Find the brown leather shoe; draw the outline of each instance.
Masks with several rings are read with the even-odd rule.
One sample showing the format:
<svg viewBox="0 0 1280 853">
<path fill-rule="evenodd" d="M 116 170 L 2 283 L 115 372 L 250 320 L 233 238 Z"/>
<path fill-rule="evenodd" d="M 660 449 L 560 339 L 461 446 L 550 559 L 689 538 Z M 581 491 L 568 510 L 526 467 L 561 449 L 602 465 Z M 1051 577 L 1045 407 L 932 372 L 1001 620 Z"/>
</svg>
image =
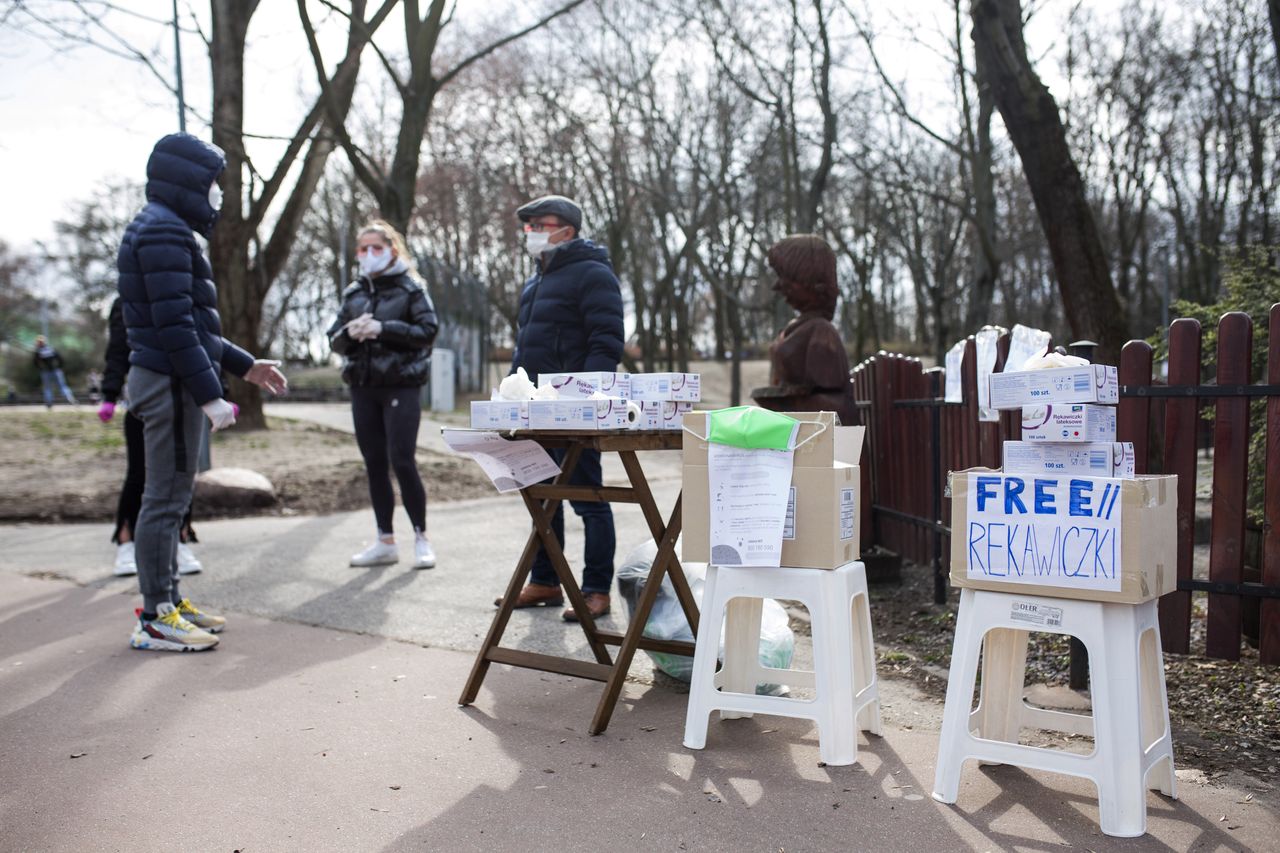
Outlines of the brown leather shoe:
<svg viewBox="0 0 1280 853">
<path fill-rule="evenodd" d="M 590 593 L 585 595 L 585 601 L 588 613 L 593 620 L 606 615 L 610 613 L 610 596 L 602 593 Z M 562 617 L 566 622 L 579 622 L 577 614 L 572 607 L 568 607 L 562 612 Z"/>
<path fill-rule="evenodd" d="M 564 600 L 561 589 L 557 587 L 530 583 L 523 588 L 517 598 L 514 608 L 518 609 L 542 606 L 561 606 Z M 501 598 L 494 599 L 494 605 L 500 607 L 502 602 Z"/>
</svg>

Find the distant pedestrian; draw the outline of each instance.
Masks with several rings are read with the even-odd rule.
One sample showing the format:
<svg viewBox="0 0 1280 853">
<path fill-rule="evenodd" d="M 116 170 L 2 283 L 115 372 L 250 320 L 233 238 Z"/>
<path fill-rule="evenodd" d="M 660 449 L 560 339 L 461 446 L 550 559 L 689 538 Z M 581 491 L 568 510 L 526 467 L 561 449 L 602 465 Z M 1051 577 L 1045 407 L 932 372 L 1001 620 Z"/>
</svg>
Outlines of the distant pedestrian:
<svg viewBox="0 0 1280 853">
<path fill-rule="evenodd" d="M 123 426 L 126 443 L 126 470 L 118 501 L 115 525 L 111 541 L 117 545 L 113 574 L 120 577 L 135 575 L 137 570 L 133 532 L 136 528 L 144 491 L 145 475 L 144 424 L 134 413 L 126 409 Z M 129 367 L 129 350 L 120 301 L 118 297 L 110 307 L 108 322 L 108 339 L 105 356 L 105 367 L 101 381 L 103 400 L 98 409 L 98 417 L 105 424 L 111 421 L 122 398 Z M 203 567 L 188 544 L 198 541 L 191 523 L 191 506 L 189 502 L 179 530 L 179 541 L 177 554 L 178 574 L 183 575 L 199 573 Z"/>
<path fill-rule="evenodd" d="M 74 405 L 77 401 L 67 384 L 63 370 L 63 359 L 56 349 L 48 344 L 44 335 L 39 335 L 35 340 L 33 360 L 41 375 L 43 398 L 47 408 L 51 408 L 53 403 L 53 392 L 56 387 L 67 402 Z"/>
<path fill-rule="evenodd" d="M 417 438 L 421 415 L 421 387 L 428 379 L 430 354 L 439 327 L 434 307 L 417 274 L 402 236 L 388 223 L 376 219 L 359 230 L 357 247 L 360 277 L 345 290 L 339 314 L 327 332 L 334 352 L 345 357 L 341 376 L 350 387 L 355 434 L 365 465 L 377 529 L 375 542 L 350 558 L 350 566 L 367 567 L 395 564 L 400 558 L 393 531 L 394 499 L 389 468 L 395 471 L 403 504 L 415 534 L 414 569 L 430 569 L 436 565 L 436 555 L 426 533 L 426 492 L 416 465 Z"/>
<path fill-rule="evenodd" d="M 195 237 L 195 231 L 207 238 L 218 218 L 223 193 L 216 182 L 226 165 L 222 150 L 187 133 L 168 134 L 157 143 L 147 163 L 146 205 L 128 226 L 117 256 L 118 288 L 130 350 L 127 390 L 131 410 L 144 426 L 145 486 L 134 536 L 138 575 L 144 602 L 130 643 L 134 648 L 179 651 L 212 649 L 226 619 L 201 611 L 179 593 L 177 557 L 181 519 L 191 501 L 205 417 L 215 431 L 235 424 L 234 407 L 224 398 L 219 374 L 222 368 L 273 393 L 282 393 L 288 385 L 276 362 L 259 360 L 222 337 L 211 267 Z"/>
</svg>

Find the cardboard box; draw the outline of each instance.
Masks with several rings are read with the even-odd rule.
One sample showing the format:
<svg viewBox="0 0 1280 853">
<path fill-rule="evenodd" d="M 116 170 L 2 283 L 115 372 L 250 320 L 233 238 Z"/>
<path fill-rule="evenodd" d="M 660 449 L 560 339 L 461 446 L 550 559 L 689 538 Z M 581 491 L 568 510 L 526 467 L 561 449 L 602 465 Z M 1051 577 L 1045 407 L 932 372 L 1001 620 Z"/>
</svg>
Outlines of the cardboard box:
<svg viewBox="0 0 1280 853">
<path fill-rule="evenodd" d="M 637 401 L 671 401 L 700 402 L 700 373 L 637 373 L 630 375 L 630 393 L 628 398 Z"/>
<path fill-rule="evenodd" d="M 1077 442 L 1071 443 L 1006 441 L 1003 448 L 1003 471 L 1012 474 L 1053 474 L 1123 478 L 1136 477 L 1136 466 L 1132 442 Z"/>
<path fill-rule="evenodd" d="M 952 516 L 951 579 L 953 586 L 1107 602 L 1140 603 L 1177 590 L 1177 476 L 1160 476 L 1129 479 L 1058 476 L 1034 477 L 982 470 L 951 473 Z"/>
<path fill-rule="evenodd" d="M 1047 404 L 1034 406 L 1024 406 L 1022 410 L 1022 441 L 1079 442 L 1115 442 L 1117 431 L 1117 411 L 1115 407 L 1095 404 Z"/>
<path fill-rule="evenodd" d="M 1026 405 L 1050 403 L 1093 403 L 1118 404 L 1119 390 L 1116 366 L 1096 365 L 1000 373 L 992 374 L 989 379 L 990 405 L 992 409 L 1016 409 Z"/>
<path fill-rule="evenodd" d="M 829 468 L 839 462 L 855 465 L 859 463 L 866 427 L 858 426 L 837 426 L 838 417 L 832 412 L 788 412 L 789 416 L 801 421 L 797 435 L 793 464 L 795 468 L 808 467 Z M 685 431 L 683 445 L 683 460 L 685 465 L 707 466 L 707 411 L 688 412 L 682 420 Z"/>
<path fill-rule="evenodd" d="M 559 392 L 560 399 L 586 399 L 597 393 L 610 397 L 631 399 L 631 374 L 594 371 L 575 373 L 544 373 L 539 376 L 538 388 L 553 387 Z"/>
<path fill-rule="evenodd" d="M 529 429 L 540 430 L 612 430 L 629 428 L 626 401 L 618 398 L 587 400 L 583 399 L 533 400 L 527 403 L 529 415 Z"/>
<path fill-rule="evenodd" d="M 782 566 L 833 569 L 859 558 L 860 502 L 860 468 L 856 465 L 837 463 L 829 468 L 794 468 L 780 560 Z M 709 474 L 706 466 L 686 465 L 683 471 L 681 559 L 692 562 L 710 562 Z"/>
<path fill-rule="evenodd" d="M 640 407 L 640 417 L 634 425 L 635 429 L 650 430 L 681 430 L 683 416 L 692 411 L 693 404 L 689 402 L 665 401 L 631 401 Z"/>
<path fill-rule="evenodd" d="M 488 401 L 472 401 L 471 406 L 471 428 L 478 429 L 516 430 L 529 428 L 528 402 L 517 402 L 490 400 Z"/>
</svg>

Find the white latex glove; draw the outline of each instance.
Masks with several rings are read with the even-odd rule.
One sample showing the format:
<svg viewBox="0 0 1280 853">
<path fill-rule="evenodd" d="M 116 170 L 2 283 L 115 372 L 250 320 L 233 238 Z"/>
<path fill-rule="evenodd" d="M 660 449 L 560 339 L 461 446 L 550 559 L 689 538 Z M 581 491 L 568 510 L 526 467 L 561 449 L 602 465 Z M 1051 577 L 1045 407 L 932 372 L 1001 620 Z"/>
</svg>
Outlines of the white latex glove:
<svg viewBox="0 0 1280 853">
<path fill-rule="evenodd" d="M 276 395 L 284 393 L 287 389 L 287 380 L 283 374 L 278 368 L 281 362 L 274 360 L 257 359 L 243 378 L 248 381 Z"/>
<path fill-rule="evenodd" d="M 211 431 L 216 432 L 234 425 L 236 421 L 233 405 L 224 399 L 219 398 L 205 403 L 201 407 L 211 423 Z"/>
<path fill-rule="evenodd" d="M 345 329 L 350 337 L 358 342 L 366 339 L 367 335 L 367 325 L 373 319 L 371 313 L 364 313 L 347 323 Z"/>
<path fill-rule="evenodd" d="M 382 330 L 382 324 L 379 320 L 370 318 L 364 325 L 364 328 L 362 340 L 366 340 L 375 339 L 379 337 Z"/>
</svg>

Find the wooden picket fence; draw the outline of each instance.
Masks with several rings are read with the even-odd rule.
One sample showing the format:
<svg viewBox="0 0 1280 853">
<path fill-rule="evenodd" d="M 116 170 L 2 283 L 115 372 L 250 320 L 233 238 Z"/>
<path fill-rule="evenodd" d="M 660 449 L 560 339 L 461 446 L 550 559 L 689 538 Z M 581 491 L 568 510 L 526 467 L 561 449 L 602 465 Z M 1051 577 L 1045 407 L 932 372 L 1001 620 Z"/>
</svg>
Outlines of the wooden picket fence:
<svg viewBox="0 0 1280 853">
<path fill-rule="evenodd" d="M 1280 664 L 1280 334 L 1270 336 L 1265 384 L 1254 384 L 1250 372 L 1254 322 L 1244 313 L 1224 314 L 1219 323 L 1215 383 L 1201 384 L 1201 327 L 1195 319 L 1178 319 L 1169 327 L 1168 379 L 1154 378 L 1152 348 L 1144 341 L 1131 341 L 1123 348 L 1119 370 L 1118 441 L 1133 441 L 1139 474 L 1178 474 L 1178 590 L 1160 600 L 1162 641 L 1166 652 L 1191 652 L 1192 593 L 1207 592 L 1206 655 L 1217 658 L 1238 660 L 1245 625 L 1255 637 L 1263 663 Z M 945 371 L 941 368 L 924 369 L 919 359 L 881 352 L 857 365 L 851 373 L 862 421 L 868 428 L 863 477 L 862 547 L 878 545 L 933 568 L 935 601 L 945 601 L 950 547 L 950 502 L 945 495 L 947 472 L 978 466 L 1000 467 L 1002 442 L 1022 437 L 1018 412 L 1001 412 L 999 422 L 980 422 L 977 402 L 976 341 L 967 339 L 962 371 L 963 403 L 944 403 Z M 1246 506 L 1250 401 L 1266 398 L 1266 474 L 1263 522 L 1251 576 L 1246 579 Z M 1212 406 L 1212 480 L 1207 577 L 1194 577 L 1198 437 L 1206 426 L 1201 409 Z M 999 339 L 996 370 L 1002 370 L 1010 346 L 1007 333 Z M 1269 329 L 1280 328 L 1279 302 L 1269 310 Z"/>
</svg>

